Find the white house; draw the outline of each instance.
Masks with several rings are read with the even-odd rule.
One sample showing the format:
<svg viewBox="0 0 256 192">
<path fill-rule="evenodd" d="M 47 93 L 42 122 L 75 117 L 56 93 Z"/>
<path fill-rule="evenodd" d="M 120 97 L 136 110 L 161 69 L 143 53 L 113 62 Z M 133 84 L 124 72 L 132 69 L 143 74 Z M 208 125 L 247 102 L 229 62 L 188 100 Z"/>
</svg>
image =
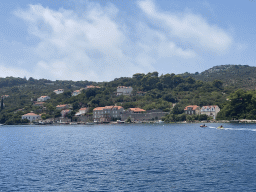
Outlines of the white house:
<svg viewBox="0 0 256 192">
<path fill-rule="evenodd" d="M 41 119 L 41 116 L 34 113 L 28 113 L 24 115 L 22 115 L 22 119 L 27 119 L 31 122 L 37 120 L 37 119 Z"/>
<path fill-rule="evenodd" d="M 51 98 L 48 96 L 42 96 L 38 98 L 37 97 L 37 101 L 43 102 L 49 100 Z"/>
<path fill-rule="evenodd" d="M 57 94 L 60 94 L 64 92 L 64 89 L 59 89 L 52 91 Z"/>
<path fill-rule="evenodd" d="M 89 108 L 85 108 L 87 107 L 79 109 L 79 112 L 78 112 L 74 115 L 78 116 L 86 114 L 89 110 Z"/>
<path fill-rule="evenodd" d="M 210 106 L 203 106 L 201 109 L 201 114 L 206 114 L 208 116 L 213 117 L 213 119 L 216 119 L 216 117 L 218 113 L 220 110 L 220 109 L 217 105 L 214 105 Z"/>
<path fill-rule="evenodd" d="M 117 96 L 122 95 L 131 95 L 133 88 L 132 87 L 118 86 L 117 89 Z"/>
<path fill-rule="evenodd" d="M 74 92 L 73 90 L 72 96 L 76 96 L 80 94 L 82 92 L 79 90 L 75 90 Z"/>
</svg>

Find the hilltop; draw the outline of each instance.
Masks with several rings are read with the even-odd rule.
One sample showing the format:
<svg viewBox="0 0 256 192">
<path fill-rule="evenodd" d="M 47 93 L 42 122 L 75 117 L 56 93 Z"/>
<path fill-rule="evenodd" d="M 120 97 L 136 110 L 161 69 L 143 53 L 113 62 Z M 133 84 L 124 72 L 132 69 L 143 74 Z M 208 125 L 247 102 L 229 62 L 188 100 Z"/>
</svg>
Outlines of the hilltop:
<svg viewBox="0 0 256 192">
<path fill-rule="evenodd" d="M 256 85 L 256 67 L 252 67 L 247 65 L 238 65 L 226 64 L 228 65 L 223 65 L 215 66 L 211 68 L 200 73 L 193 73 L 195 74 L 188 73 L 180 74 L 184 77 L 186 77 L 190 76 L 198 80 L 204 81 L 208 82 L 216 80 L 221 80 L 224 84 L 224 86 L 231 86 L 235 89 L 241 88 L 246 89 L 255 89 Z"/>
</svg>

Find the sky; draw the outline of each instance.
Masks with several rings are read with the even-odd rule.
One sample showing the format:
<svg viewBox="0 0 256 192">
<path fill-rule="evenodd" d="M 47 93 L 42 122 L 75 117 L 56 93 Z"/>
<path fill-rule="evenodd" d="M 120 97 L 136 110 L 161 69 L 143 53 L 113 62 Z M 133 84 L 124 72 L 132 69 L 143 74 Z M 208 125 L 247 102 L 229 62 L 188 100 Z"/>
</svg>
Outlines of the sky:
<svg viewBox="0 0 256 192">
<path fill-rule="evenodd" d="M 136 73 L 146 73 L 156 71 L 160 74 L 173 73 L 178 74 L 187 72 L 192 73 L 201 72 L 217 65 L 236 64 L 255 66 L 256 30 L 256 11 L 256 0 L 228 0 L 224 1 L 218 0 L 116 0 L 2 0 L 0 6 L 0 78 L 8 76 L 56 80 L 70 80 L 77 81 L 84 80 L 101 82 L 113 80 L 120 77 L 131 77 Z"/>
</svg>

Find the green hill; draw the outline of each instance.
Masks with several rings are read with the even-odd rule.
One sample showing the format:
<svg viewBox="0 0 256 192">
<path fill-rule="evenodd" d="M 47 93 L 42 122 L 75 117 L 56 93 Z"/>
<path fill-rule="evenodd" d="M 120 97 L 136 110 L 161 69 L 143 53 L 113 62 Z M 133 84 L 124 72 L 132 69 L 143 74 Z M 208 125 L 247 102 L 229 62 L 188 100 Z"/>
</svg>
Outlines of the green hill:
<svg viewBox="0 0 256 192">
<path fill-rule="evenodd" d="M 252 67 L 247 65 L 234 65 L 228 64 L 230 65 L 221 65 L 213 67 L 200 73 L 191 74 L 189 73 L 180 74 L 184 77 L 186 77 L 190 76 L 196 79 L 197 80 L 206 81 L 221 80 L 224 84 L 224 86 L 231 86 L 236 89 L 240 88 L 247 89 L 255 89 L 256 85 L 256 67 Z"/>
</svg>

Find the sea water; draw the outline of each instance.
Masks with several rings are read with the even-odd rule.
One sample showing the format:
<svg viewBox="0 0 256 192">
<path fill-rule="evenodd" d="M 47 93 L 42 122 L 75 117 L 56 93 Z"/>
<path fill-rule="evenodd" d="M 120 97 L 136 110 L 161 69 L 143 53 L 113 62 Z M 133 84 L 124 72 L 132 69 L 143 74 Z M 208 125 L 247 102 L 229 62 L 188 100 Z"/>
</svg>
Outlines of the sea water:
<svg viewBox="0 0 256 192">
<path fill-rule="evenodd" d="M 198 124 L 126 124 L 122 125 L 99 125 L 47 126 L 0 126 L 0 191 L 233 191 L 256 191 L 256 158 L 256 124 L 223 124 L 224 129 L 216 129 L 220 124 L 207 124 L 207 128 L 200 128 Z"/>
</svg>

